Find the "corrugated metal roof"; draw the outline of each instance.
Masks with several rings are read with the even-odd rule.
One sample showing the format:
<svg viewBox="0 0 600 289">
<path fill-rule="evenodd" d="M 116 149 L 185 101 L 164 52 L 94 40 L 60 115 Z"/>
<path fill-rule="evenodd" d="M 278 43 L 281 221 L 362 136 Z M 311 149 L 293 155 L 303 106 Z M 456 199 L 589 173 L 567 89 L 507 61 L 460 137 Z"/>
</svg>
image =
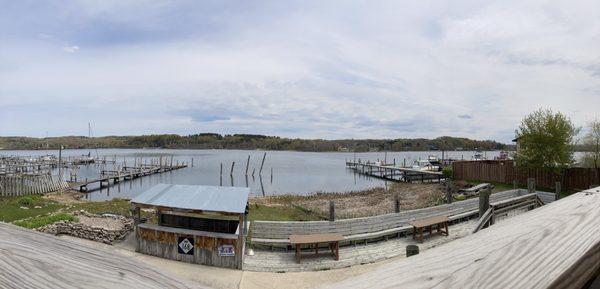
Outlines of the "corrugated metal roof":
<svg viewBox="0 0 600 289">
<path fill-rule="evenodd" d="M 238 187 L 202 186 L 194 185 L 186 185 L 158 184 L 137 196 L 130 201 L 133 203 L 155 206 L 160 206 L 185 209 L 219 212 L 240 213 L 244 213 L 247 204 L 250 188 Z"/>
</svg>

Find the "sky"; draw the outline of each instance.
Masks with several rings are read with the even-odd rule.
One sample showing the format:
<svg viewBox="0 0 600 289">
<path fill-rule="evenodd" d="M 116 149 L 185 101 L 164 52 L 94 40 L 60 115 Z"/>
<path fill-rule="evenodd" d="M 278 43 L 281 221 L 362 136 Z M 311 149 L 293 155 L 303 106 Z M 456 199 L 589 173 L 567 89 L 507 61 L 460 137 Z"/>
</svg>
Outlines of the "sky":
<svg viewBox="0 0 600 289">
<path fill-rule="evenodd" d="M 522 118 L 538 108 L 548 108 L 565 113 L 577 126 L 583 126 L 600 116 L 600 1 L 462 1 L 137 1 L 54 1 L 0 0 L 0 136 L 35 136 L 87 135 L 89 122 L 95 136 L 172 133 L 185 135 L 206 132 L 226 134 L 246 133 L 305 138 L 400 138 L 454 136 L 510 142 Z"/>
</svg>

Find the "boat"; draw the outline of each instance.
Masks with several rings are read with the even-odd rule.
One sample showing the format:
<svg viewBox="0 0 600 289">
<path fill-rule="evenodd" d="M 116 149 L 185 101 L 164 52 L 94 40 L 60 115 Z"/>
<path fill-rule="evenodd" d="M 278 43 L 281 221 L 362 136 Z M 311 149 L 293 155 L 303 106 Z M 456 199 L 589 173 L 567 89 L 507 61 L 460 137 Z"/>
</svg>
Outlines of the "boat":
<svg viewBox="0 0 600 289">
<path fill-rule="evenodd" d="M 415 160 L 411 168 L 416 170 L 425 171 L 441 171 L 443 167 L 443 166 L 438 157 L 430 154 L 427 159 L 423 159 Z"/>
<path fill-rule="evenodd" d="M 476 161 L 480 161 L 485 160 L 485 159 L 484 155 L 482 151 L 475 151 L 477 152 L 473 155 L 472 160 Z"/>
</svg>

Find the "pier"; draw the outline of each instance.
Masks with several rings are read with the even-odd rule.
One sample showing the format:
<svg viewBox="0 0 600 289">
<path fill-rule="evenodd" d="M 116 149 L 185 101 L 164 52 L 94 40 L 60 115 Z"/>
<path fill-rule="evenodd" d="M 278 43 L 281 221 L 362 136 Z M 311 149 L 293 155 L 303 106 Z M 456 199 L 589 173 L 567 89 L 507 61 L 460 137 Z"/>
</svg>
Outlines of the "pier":
<svg viewBox="0 0 600 289">
<path fill-rule="evenodd" d="M 377 163 L 365 162 L 367 163 L 347 161 L 346 163 L 346 167 L 352 169 L 357 173 L 377 178 L 398 182 L 440 182 L 445 178 L 441 171 L 429 171 L 397 166 L 393 164 Z"/>
<path fill-rule="evenodd" d="M 82 182 L 72 182 L 70 185 L 72 189 L 76 189 L 82 192 L 88 192 L 88 185 L 98 183 L 100 188 L 100 189 L 112 185 L 122 182 L 127 180 L 131 180 L 142 177 L 171 171 L 186 168 L 188 164 L 177 164 L 173 165 L 142 165 L 135 167 L 123 167 L 119 170 L 101 170 L 99 178 L 93 179 L 87 179 Z"/>
</svg>

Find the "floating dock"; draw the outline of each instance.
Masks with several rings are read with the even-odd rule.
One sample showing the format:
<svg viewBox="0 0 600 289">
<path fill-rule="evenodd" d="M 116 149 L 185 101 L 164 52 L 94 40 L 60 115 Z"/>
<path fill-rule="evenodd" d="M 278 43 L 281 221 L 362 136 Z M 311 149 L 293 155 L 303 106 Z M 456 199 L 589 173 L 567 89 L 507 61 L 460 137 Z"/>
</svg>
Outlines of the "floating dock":
<svg viewBox="0 0 600 289">
<path fill-rule="evenodd" d="M 396 166 L 392 164 L 374 163 L 368 162 L 367 163 L 346 161 L 346 167 L 352 169 L 357 173 L 377 178 L 398 182 L 439 182 L 445 179 L 442 172 L 421 170 L 411 168 Z"/>
</svg>

